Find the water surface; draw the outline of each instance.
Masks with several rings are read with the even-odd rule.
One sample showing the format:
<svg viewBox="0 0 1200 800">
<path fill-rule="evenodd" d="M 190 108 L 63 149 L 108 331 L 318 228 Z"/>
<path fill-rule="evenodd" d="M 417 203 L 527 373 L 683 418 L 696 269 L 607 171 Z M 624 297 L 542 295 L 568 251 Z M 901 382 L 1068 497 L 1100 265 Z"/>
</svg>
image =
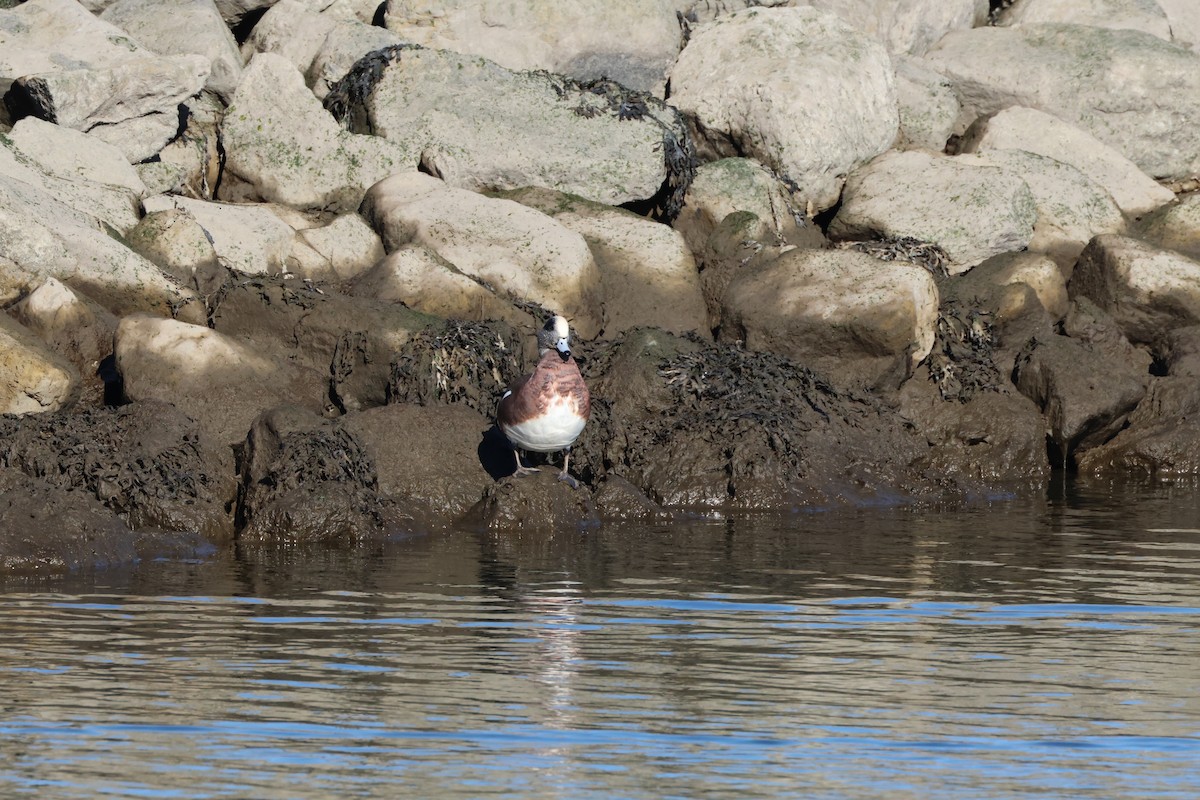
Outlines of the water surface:
<svg viewBox="0 0 1200 800">
<path fill-rule="evenodd" d="M 982 503 L 960 510 L 872 509 L 765 519 L 710 520 L 549 536 L 433 535 L 359 550 L 245 549 L 194 563 L 148 563 L 126 571 L 0 584 L 0 797 L 353 798 L 363 797 L 826 798 L 1195 798 L 1200 781 L 1200 492 L 1195 485 L 1060 485 L 1043 497 Z"/>
</svg>

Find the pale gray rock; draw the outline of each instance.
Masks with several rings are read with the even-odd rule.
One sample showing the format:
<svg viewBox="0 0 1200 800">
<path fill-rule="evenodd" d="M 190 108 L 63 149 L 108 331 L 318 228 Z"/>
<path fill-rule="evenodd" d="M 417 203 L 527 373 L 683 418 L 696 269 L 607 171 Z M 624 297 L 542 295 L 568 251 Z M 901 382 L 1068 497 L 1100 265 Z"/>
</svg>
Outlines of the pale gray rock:
<svg viewBox="0 0 1200 800">
<path fill-rule="evenodd" d="M 586 81 L 605 77 L 637 90 L 662 96 L 665 73 L 683 44 L 673 0 L 517 0 L 500 4 L 475 0 L 388 0 L 385 21 L 387 28 L 406 40 L 428 47 L 481 56 L 512 70 L 546 70 Z"/>
<path fill-rule="evenodd" d="M 297 229 L 292 248 L 286 262 L 288 272 L 302 278 L 324 281 L 341 281 L 350 279 L 369 269 L 385 256 L 385 252 L 380 237 L 358 213 L 347 213 L 337 217 L 326 225 Z"/>
<path fill-rule="evenodd" d="M 829 228 L 830 235 L 839 238 L 910 237 L 940 246 L 949 256 L 951 273 L 961 273 L 992 255 L 1024 249 L 1032 239 L 1037 215 L 1036 202 L 1027 184 L 1019 177 L 1004 169 L 965 163 L 957 158 L 919 151 L 891 151 L 856 171 L 847 181 L 840 208 Z"/>
<path fill-rule="evenodd" d="M 155 310 L 165 313 L 176 307 L 185 315 L 192 312 L 185 308 L 191 295 L 149 262 L 129 249 L 113 235 L 114 229 L 104 221 L 60 200 L 57 195 L 47 190 L 42 173 L 18 159 L 20 151 L 6 144 L 6 137 L 0 136 L 0 215 L 5 221 L 0 232 L 0 297 L 18 297 L 36 289 L 48 277 L 54 277 L 82 291 L 114 312 L 125 313 L 136 310 Z"/>
<path fill-rule="evenodd" d="M 934 342 L 940 296 L 931 274 L 922 268 L 899 262 L 885 262 L 854 251 L 794 249 L 766 264 L 751 267 L 738 274 L 725 292 L 722 316 L 721 339 L 742 340 L 749 349 L 775 352 L 818 370 L 829 369 L 843 381 L 855 377 L 869 383 L 897 370 L 903 375 L 928 355 Z"/>
<path fill-rule="evenodd" d="M 923 149 L 941 152 L 955 130 L 961 108 L 950 81 L 927 65 L 922 59 L 894 55 L 893 61 L 896 71 L 896 90 L 899 113 L 899 132 L 895 145 L 896 149 Z"/>
<path fill-rule="evenodd" d="M 422 168 L 453 186 L 482 192 L 536 186 L 555 189 L 613 205 L 655 197 L 669 175 L 667 162 L 678 150 L 684 127 L 675 110 L 651 97 L 634 95 L 613 84 L 598 93 L 548 73 L 513 72 L 483 58 L 439 50 L 391 48 L 361 63 L 347 78 L 347 94 L 331 93 L 325 102 L 345 107 L 350 130 L 373 133 L 420 155 Z"/>
<path fill-rule="evenodd" d="M 316 13 L 305 0 L 281 0 L 272 6 L 257 23 L 241 47 L 241 56 L 248 64 L 258 53 L 271 53 L 286 59 L 302 74 L 307 73 L 327 35 L 339 25 L 335 19 Z"/>
<path fill-rule="evenodd" d="M 126 238 L 131 248 L 180 282 L 206 295 L 214 291 L 224 279 L 226 273 L 221 265 L 211 237 L 193 214 L 185 209 L 172 207 L 147 213 Z"/>
<path fill-rule="evenodd" d="M 893 68 L 885 47 L 833 15 L 808 7 L 772 9 L 752 8 L 723 16 L 695 30 L 670 72 L 671 102 L 687 116 L 699 154 L 707 159 L 747 154 L 797 183 L 800 203 L 810 202 L 822 210 L 835 204 L 846 174 L 892 146 L 899 125 Z"/>
<path fill-rule="evenodd" d="M 131 162 L 152 157 L 178 131 L 178 104 L 202 90 L 211 69 L 206 58 L 194 55 L 161 56 L 144 47 L 120 29 L 93 16 L 73 0 L 31 0 L 11 10 L 0 10 L 0 91 L 12 82 L 7 101 L 15 118 L 32 114 L 65 126 L 91 133 L 121 150 Z"/>
<path fill-rule="evenodd" d="M 1014 106 L 992 115 L 980 118 L 967 132 L 961 144 L 962 152 L 985 152 L 991 150 L 1022 150 L 1044 156 L 1072 166 L 1109 192 L 1120 209 L 1127 215 L 1139 216 L 1172 201 L 1174 194 L 1141 171 L 1136 164 L 1086 131 L 1051 114 L 1031 108 Z"/>
<path fill-rule="evenodd" d="M 567 228 L 583 236 L 592 252 L 601 276 L 602 292 L 605 299 L 604 336 L 611 338 L 632 328 L 642 326 L 658 327 L 676 334 L 693 332 L 710 339 L 706 310 L 696 262 L 682 235 L 670 227 L 627 211 L 543 189 L 530 189 L 509 193 L 505 196 L 542 211 Z"/>
<path fill-rule="evenodd" d="M 212 0 L 117 0 L 103 11 L 100 18 L 122 30 L 149 49 L 162 55 L 196 54 L 208 58 L 210 71 L 205 87 L 229 101 L 239 80 L 243 62 L 237 44 Z"/>
<path fill-rule="evenodd" d="M 120 233 L 125 233 L 137 224 L 139 204 L 146 190 L 136 171 L 117 149 L 93 136 L 31 117 L 18 120 L 5 141 L 0 136 L 0 173 L 36 186 L 80 212 L 102 221 Z"/>
<path fill-rule="evenodd" d="M 105 382 L 100 373 L 101 362 L 110 355 L 117 321 L 113 315 L 51 276 L 37 288 L 10 309 L 14 319 L 39 338 L 51 350 L 71 363 L 81 378 L 80 403 L 95 406 L 103 404 L 105 397 Z"/>
<path fill-rule="evenodd" d="M 986 23 L 989 5 L 987 0 L 807 0 L 808 5 L 837 14 L 851 24 L 881 40 L 892 53 L 922 55 L 947 33 L 953 30 L 967 29 Z"/>
<path fill-rule="evenodd" d="M 1081 127 L 1137 164 L 1142 171 L 1157 179 L 1183 179 L 1200 172 L 1200 55 L 1141 31 L 1109 29 L 1084 25 L 1037 23 L 1008 28 L 990 27 L 951 32 L 926 55 L 954 83 L 968 115 L 990 114 L 1015 105 L 1040 109 Z"/>
<path fill-rule="evenodd" d="M 417 167 L 419 150 L 410 145 L 393 142 L 380 137 L 353 134 L 342 129 L 307 88 L 300 73 L 282 57 L 268 53 L 256 55 L 246 70 L 221 129 L 226 156 L 225 173 L 219 198 L 238 201 L 257 200 L 275 202 L 298 208 L 353 211 L 361 201 L 367 188 L 388 175 Z"/>
<path fill-rule="evenodd" d="M 426 247 L 419 245 L 407 245 L 389 254 L 368 270 L 351 281 L 349 290 L 355 297 L 366 297 L 388 303 L 401 303 L 414 310 L 442 318 L 478 321 L 499 320 L 509 323 L 519 330 L 533 329 L 541 324 L 490 289 L 478 280 L 467 275 Z"/>
<path fill-rule="evenodd" d="M 1191 258 L 1200 260 L 1200 193 L 1180 196 L 1178 203 L 1167 205 L 1146 216 L 1138 226 L 1138 234 L 1148 242 L 1157 246 L 1178 251 Z"/>
<path fill-rule="evenodd" d="M 1172 38 L 1171 26 L 1166 14 L 1156 0 L 1017 0 L 1000 12 L 997 17 L 997 25 L 1008 26 L 1036 23 L 1065 23 L 1096 26 L 1114 29 L 1130 29 L 1144 32 L 1168 41 Z"/>
<path fill-rule="evenodd" d="M 1095 238 L 1082 253 L 1071 277 L 1069 287 L 1072 297 L 1084 296 L 1109 313 L 1132 342 L 1153 344 L 1174 329 L 1200 323 L 1200 263 L 1173 251 L 1161 249 L 1129 237 L 1109 235 Z"/>
<path fill-rule="evenodd" d="M 67 404 L 78 390 L 79 378 L 74 368 L 63 358 L 54 353 L 34 335 L 4 314 L 0 314 L 0 414 L 22 415 L 55 411 Z"/>
<path fill-rule="evenodd" d="M 789 190 L 768 170 L 752 159 L 726 158 L 700 165 L 684 197 L 684 206 L 672 226 L 682 234 L 692 253 L 700 253 L 714 230 L 728 215 L 740 211 L 753 213 L 769 225 L 775 239 L 782 244 L 798 226 L 808 224 L 802 208 L 797 208 Z"/>
<path fill-rule="evenodd" d="M 361 212 L 381 236 L 389 253 L 408 244 L 423 245 L 465 273 L 513 299 L 538 303 L 569 318 L 575 331 L 584 339 L 595 337 L 603 327 L 603 307 L 600 272 L 584 237 L 538 211 L 510 200 L 491 198 L 448 185 L 425 173 L 399 173 L 370 188 Z"/>
<path fill-rule="evenodd" d="M 1200 52 L 1200 5 L 1190 0 L 1157 0 L 1158 4 L 1166 14 L 1171 29 L 1172 39 L 1178 45 L 1189 48 L 1194 51 Z"/>
<path fill-rule="evenodd" d="M 1037 212 L 1033 235 L 1028 245 L 1029 251 L 1048 254 L 1065 269 L 1069 269 L 1085 246 L 1095 235 L 1123 233 L 1125 229 L 1124 217 L 1109 193 L 1074 167 L 1047 157 L 1020 150 L 988 150 L 974 156 L 966 155 L 956 157 L 962 163 L 974 163 L 1001 168 L 1019 176 L 1029 188 L 1033 196 Z"/>
<path fill-rule="evenodd" d="M 356 22 L 340 22 L 326 36 L 306 72 L 308 83 L 317 97 L 323 100 L 335 84 L 346 76 L 359 59 L 371 52 L 387 47 L 402 44 L 404 40 L 386 29 Z"/>
<path fill-rule="evenodd" d="M 295 230 L 268 207 L 259 205 L 212 202 L 176 196 L 158 196 L 144 201 L 143 205 L 147 214 L 177 209 L 187 212 L 204 231 L 222 265 L 246 274 L 283 273 L 295 236 Z"/>
</svg>

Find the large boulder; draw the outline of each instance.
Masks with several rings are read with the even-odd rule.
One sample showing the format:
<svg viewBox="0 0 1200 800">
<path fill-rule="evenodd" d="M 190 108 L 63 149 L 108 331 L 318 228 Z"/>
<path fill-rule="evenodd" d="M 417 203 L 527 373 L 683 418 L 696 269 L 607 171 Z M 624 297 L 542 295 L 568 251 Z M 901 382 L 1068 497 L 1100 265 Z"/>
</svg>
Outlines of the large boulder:
<svg viewBox="0 0 1200 800">
<path fill-rule="evenodd" d="M 31 183 L 81 213 L 97 219 L 124 235 L 137 223 L 139 203 L 147 190 L 136 171 L 118 149 L 94 136 L 32 117 L 27 117 L 18 121 L 8 135 L 9 143 L 0 143 L 5 152 L 0 152 L 0 173 Z"/>
<path fill-rule="evenodd" d="M 1175 250 L 1194 259 L 1200 260 L 1200 194 L 1188 194 L 1180 197 L 1178 203 L 1165 206 L 1148 215 L 1141 220 L 1137 231 L 1138 235 L 1146 241 L 1159 247 Z"/>
<path fill-rule="evenodd" d="M 362 136 L 343 130 L 313 95 L 294 66 L 273 52 L 256 55 L 244 72 L 221 129 L 221 140 L 225 153 L 225 169 L 219 195 L 224 200 L 276 202 L 299 208 L 350 211 L 356 209 L 368 187 L 390 174 L 417 167 L 419 149 L 375 136 Z"/>
<path fill-rule="evenodd" d="M 1014 106 L 977 120 L 966 133 L 960 147 L 963 152 L 985 152 L 993 150 L 1020 150 L 1044 156 L 1074 167 L 1109 192 L 1120 209 L 1129 216 L 1139 216 L 1172 201 L 1173 193 L 1142 172 L 1132 161 L 1088 132 L 1049 113 L 1031 108 Z"/>
<path fill-rule="evenodd" d="M 100 14 L 100 18 L 122 30 L 154 52 L 163 55 L 197 54 L 209 60 L 210 72 L 205 87 L 219 95 L 228 103 L 239 80 L 243 62 L 233 35 L 222 19 L 213 0 L 117 0 Z"/>
<path fill-rule="evenodd" d="M 810 227 L 803 208 L 798 208 L 787 186 L 758 162 L 745 158 L 724 158 L 700 166 L 688 188 L 682 209 L 672 226 L 681 233 L 693 253 L 699 254 L 718 225 L 730 214 L 741 211 L 753 213 L 770 225 L 774 238 L 780 243 L 800 238 L 798 229 Z"/>
<path fill-rule="evenodd" d="M 969 28 L 985 23 L 988 12 L 988 2 L 984 0 L 800 0 L 796 5 L 809 5 L 838 15 L 848 23 L 881 40 L 892 54 L 922 55 L 949 31 Z"/>
<path fill-rule="evenodd" d="M 340 281 L 354 278 L 374 266 L 385 255 L 381 238 L 358 213 L 347 213 L 338 216 L 327 224 L 298 228 L 286 261 L 287 271 L 305 279 L 327 281 Z"/>
<path fill-rule="evenodd" d="M 1081 255 L 1070 280 L 1069 288 L 1073 297 L 1084 296 L 1112 314 L 1123 332 L 1132 342 L 1153 343 L 1173 329 L 1200 323 L 1200 263 L 1173 251 L 1160 249 L 1133 238 L 1118 236 L 1099 236 L 1090 243 Z"/>
<path fill-rule="evenodd" d="M 75 368 L 48 348 L 36 336 L 0 312 L 0 414 L 22 415 L 55 411 L 72 401 L 78 393 L 79 377 Z"/>
<path fill-rule="evenodd" d="M 51 276 L 33 291 L 12 307 L 11 312 L 17 321 L 40 338 L 51 350 L 71 363 L 81 378 L 81 402 L 88 405 L 100 405 L 105 399 L 108 380 L 101 365 L 112 355 L 114 335 L 117 323 L 116 318 L 101 307 Z"/>
<path fill-rule="evenodd" d="M 233 534 L 233 514 L 236 489 L 232 451 L 211 439 L 195 420 L 166 403 L 148 402 L 113 408 L 97 408 L 17 419 L 0 419 L 0 462 L 62 489 L 71 489 L 93 497 L 124 518 L 134 530 L 192 531 L 216 543 L 230 540 Z"/>
<path fill-rule="evenodd" d="M 398 303 L 417 311 L 439 317 L 476 321 L 499 320 L 524 328 L 533 329 L 538 326 L 529 315 L 498 295 L 482 281 L 469 276 L 423 245 L 405 245 L 386 256 L 349 283 L 349 291 L 354 296 L 374 299 L 386 303 Z"/>
<path fill-rule="evenodd" d="M 822 210 L 835 204 L 846 173 L 890 148 L 899 126 L 893 67 L 884 47 L 835 16 L 809 7 L 774 9 L 753 8 L 720 17 L 695 31 L 671 70 L 671 102 L 687 116 L 699 153 L 709 159 L 738 155 L 751 156 L 798 184 L 800 203 L 809 201 Z"/>
<path fill-rule="evenodd" d="M 944 250 L 949 259 L 947 267 L 952 274 L 962 272 L 993 255 L 1023 249 L 1032 240 L 1037 219 L 1037 204 L 1026 182 L 1009 171 L 923 151 L 891 151 L 854 172 L 847 181 L 842 204 L 830 226 L 830 236 L 847 239 L 866 239 L 878 237 L 906 237 L 936 244 Z"/>
<path fill-rule="evenodd" d="M 928 66 L 923 59 L 893 56 L 893 61 L 896 71 L 896 88 L 899 116 L 899 132 L 894 146 L 898 149 L 923 149 L 941 153 L 955 130 L 961 107 L 949 80 Z"/>
<path fill-rule="evenodd" d="M 695 332 L 705 337 L 709 336 L 707 319 L 696 262 L 682 235 L 670 227 L 630 212 L 546 189 L 528 189 L 507 193 L 506 197 L 542 211 L 567 228 L 583 236 L 595 259 L 601 280 L 601 289 L 605 302 L 604 335 L 612 337 L 633 327 L 654 326 L 676 333 Z"/>
<path fill-rule="evenodd" d="M 124 246 L 104 220 L 76 207 L 80 203 L 60 201 L 59 194 L 70 191 L 61 181 L 46 181 L 46 174 L 28 165 L 30 161 L 7 136 L 0 135 L 0 219 L 0 258 L 11 264 L 0 270 L 0 296 L 14 299 L 37 288 L 49 277 L 54 277 L 88 294 L 108 308 L 121 313 L 137 310 L 153 310 L 165 313 L 185 305 L 191 295 L 145 259 Z M 120 187 L 113 191 L 130 201 L 132 194 Z"/>
<path fill-rule="evenodd" d="M 604 77 L 636 90 L 662 96 L 666 70 L 682 45 L 675 0 L 560 0 L 552 3 L 524 0 L 497 5 L 469 0 L 454 0 L 432 4 L 423 0 L 393 0 L 387 4 L 386 27 L 406 40 L 428 47 L 482 56 L 512 70 L 546 70 L 586 81 Z"/>
<path fill-rule="evenodd" d="M 961 163 L 998 167 L 1019 176 L 1029 188 L 1034 200 L 1037 215 L 1028 249 L 1032 252 L 1047 253 L 1066 269 L 1071 267 L 1086 244 L 1096 235 L 1125 232 L 1125 220 L 1119 208 L 1108 192 L 1077 169 L 1054 159 L 1021 150 L 987 150 L 975 156 L 966 155 L 957 157 Z"/>
<path fill-rule="evenodd" d="M 721 339 L 744 342 L 749 349 L 776 353 L 841 378 L 862 375 L 869 383 L 898 369 L 901 376 L 926 357 L 932 348 L 938 307 L 938 292 L 931 274 L 920 267 L 881 261 L 865 254 L 844 250 L 812 250 L 796 249 L 762 266 L 749 268 L 736 277 L 725 292 L 722 315 Z"/>
<path fill-rule="evenodd" d="M 288 402 L 323 411 L 326 379 L 270 357 L 250 345 L 209 328 L 145 315 L 132 315 L 121 320 L 117 330 L 114 350 L 116 367 L 120 375 L 125 399 L 135 402 L 153 400 L 172 403 L 200 421 L 218 441 L 231 445 L 241 441 L 255 418 L 264 410 Z"/>
<path fill-rule="evenodd" d="M 381 235 L 388 251 L 413 243 L 430 249 L 465 274 L 485 282 L 512 299 L 537 303 L 567 316 L 580 336 L 590 339 L 602 330 L 601 276 L 584 237 L 542 213 L 511 200 L 492 198 L 454 187 L 428 175 L 413 172 L 395 175 L 371 187 L 361 211 Z"/>
<path fill-rule="evenodd" d="M 997 14 L 995 23 L 1002 26 L 1024 25 L 1034 23 L 1067 23 L 1096 26 L 1114 29 L 1129 29 L 1145 32 L 1167 41 L 1171 40 L 1171 26 L 1167 16 L 1155 0 L 1016 0 Z"/>
<path fill-rule="evenodd" d="M 544 72 L 513 72 L 485 59 L 439 50 L 397 45 L 365 56 L 326 98 L 325 104 L 358 133 L 372 133 L 420 155 L 421 168 L 457 187 L 480 191 L 539 186 L 579 195 L 598 202 L 617 204 L 654 199 L 669 181 L 682 193 L 691 167 L 683 122 L 674 107 L 609 81 L 584 84 Z"/>
<path fill-rule="evenodd" d="M 967 113 L 974 115 L 994 113 L 1012 105 L 1027 106 L 1048 112 L 1080 126 L 1122 153 L 1153 178 L 1184 179 L 1200 171 L 1200 55 L 1139 31 L 1080 25 L 1040 23 L 1007 28 L 987 27 L 951 32 L 926 55 L 955 85 Z"/>
<path fill-rule="evenodd" d="M 283 271 L 286 260 L 291 251 L 295 234 L 295 230 L 267 207 L 250 204 L 236 204 L 211 202 L 172 195 L 161 195 L 144 201 L 143 206 L 148 215 L 176 210 L 183 211 L 200 226 L 220 263 L 224 266 L 248 274 L 277 273 Z M 201 247 L 200 260 L 207 260 L 207 249 Z"/>
<path fill-rule="evenodd" d="M 4 101 L 13 120 L 30 115 L 93 134 L 121 150 L 133 162 L 154 156 L 178 131 L 178 104 L 202 90 L 210 72 L 209 60 L 199 55 L 158 55 L 128 36 L 124 31 L 94 16 L 73 0 L 31 0 L 10 10 L 0 10 L 0 90 L 8 89 Z"/>
</svg>

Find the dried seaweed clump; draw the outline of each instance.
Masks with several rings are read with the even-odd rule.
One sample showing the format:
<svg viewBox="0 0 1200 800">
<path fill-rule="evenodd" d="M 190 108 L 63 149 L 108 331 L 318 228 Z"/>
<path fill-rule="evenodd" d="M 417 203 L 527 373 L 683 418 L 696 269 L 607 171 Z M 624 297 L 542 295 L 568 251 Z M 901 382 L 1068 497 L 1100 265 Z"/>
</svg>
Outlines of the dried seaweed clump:
<svg viewBox="0 0 1200 800">
<path fill-rule="evenodd" d="M 874 401 L 837 389 L 812 371 L 776 354 L 749 351 L 735 345 L 720 343 L 665 359 L 658 367 L 658 375 L 665 381 L 674 398 L 670 424 L 657 429 L 657 435 L 665 440 L 681 430 L 712 430 L 720 439 L 736 442 L 745 434 L 757 431 L 765 434 L 773 451 L 793 470 L 800 470 L 803 454 L 802 434 L 833 421 L 854 425 L 879 412 Z"/>
<path fill-rule="evenodd" d="M 948 302 L 939 311 L 934 347 L 927 359 L 931 377 L 936 383 L 943 399 L 965 402 L 978 393 L 988 391 L 999 391 L 1003 383 L 1002 376 L 993 359 L 995 336 L 989 313 L 976 307 L 966 308 L 954 302 Z"/>
<path fill-rule="evenodd" d="M 940 246 L 911 237 L 885 237 L 877 240 L 848 242 L 839 243 L 839 247 L 850 249 L 865 253 L 883 261 L 903 261 L 922 267 L 936 277 L 948 277 L 948 255 Z"/>
<path fill-rule="evenodd" d="M 365 108 L 367 99 L 382 78 L 387 66 L 400 59 L 405 50 L 423 49 L 417 44 L 405 43 L 381 48 L 366 54 L 357 61 L 346 74 L 332 86 L 324 101 L 324 107 L 345 127 L 352 130 L 361 130 L 366 127 L 367 119 L 350 119 L 351 113 Z"/>
<path fill-rule="evenodd" d="M 522 360 L 521 340 L 511 327 L 503 323 L 486 323 L 451 320 L 444 329 L 423 331 L 403 345 L 393 361 L 388 389 L 388 403 L 462 403 L 489 417 L 494 412 L 496 403 L 510 382 L 521 374 Z"/>
</svg>

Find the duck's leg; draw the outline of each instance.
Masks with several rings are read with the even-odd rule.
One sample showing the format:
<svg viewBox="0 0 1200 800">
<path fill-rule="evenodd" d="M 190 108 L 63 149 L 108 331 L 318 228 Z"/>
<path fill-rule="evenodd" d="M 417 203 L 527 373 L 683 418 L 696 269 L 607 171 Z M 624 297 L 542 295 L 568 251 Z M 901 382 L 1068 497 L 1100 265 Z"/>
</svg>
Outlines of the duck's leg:
<svg viewBox="0 0 1200 800">
<path fill-rule="evenodd" d="M 539 472 L 539 469 L 522 465 L 518 449 L 515 446 L 513 449 L 514 457 L 516 464 L 516 470 L 514 475 L 519 476 L 527 476 Z"/>
<path fill-rule="evenodd" d="M 568 470 L 570 451 L 570 446 L 565 449 L 563 469 L 558 476 L 558 480 L 565 482 L 573 489 L 578 489 L 579 487 L 578 481 L 568 474 Z"/>
</svg>

